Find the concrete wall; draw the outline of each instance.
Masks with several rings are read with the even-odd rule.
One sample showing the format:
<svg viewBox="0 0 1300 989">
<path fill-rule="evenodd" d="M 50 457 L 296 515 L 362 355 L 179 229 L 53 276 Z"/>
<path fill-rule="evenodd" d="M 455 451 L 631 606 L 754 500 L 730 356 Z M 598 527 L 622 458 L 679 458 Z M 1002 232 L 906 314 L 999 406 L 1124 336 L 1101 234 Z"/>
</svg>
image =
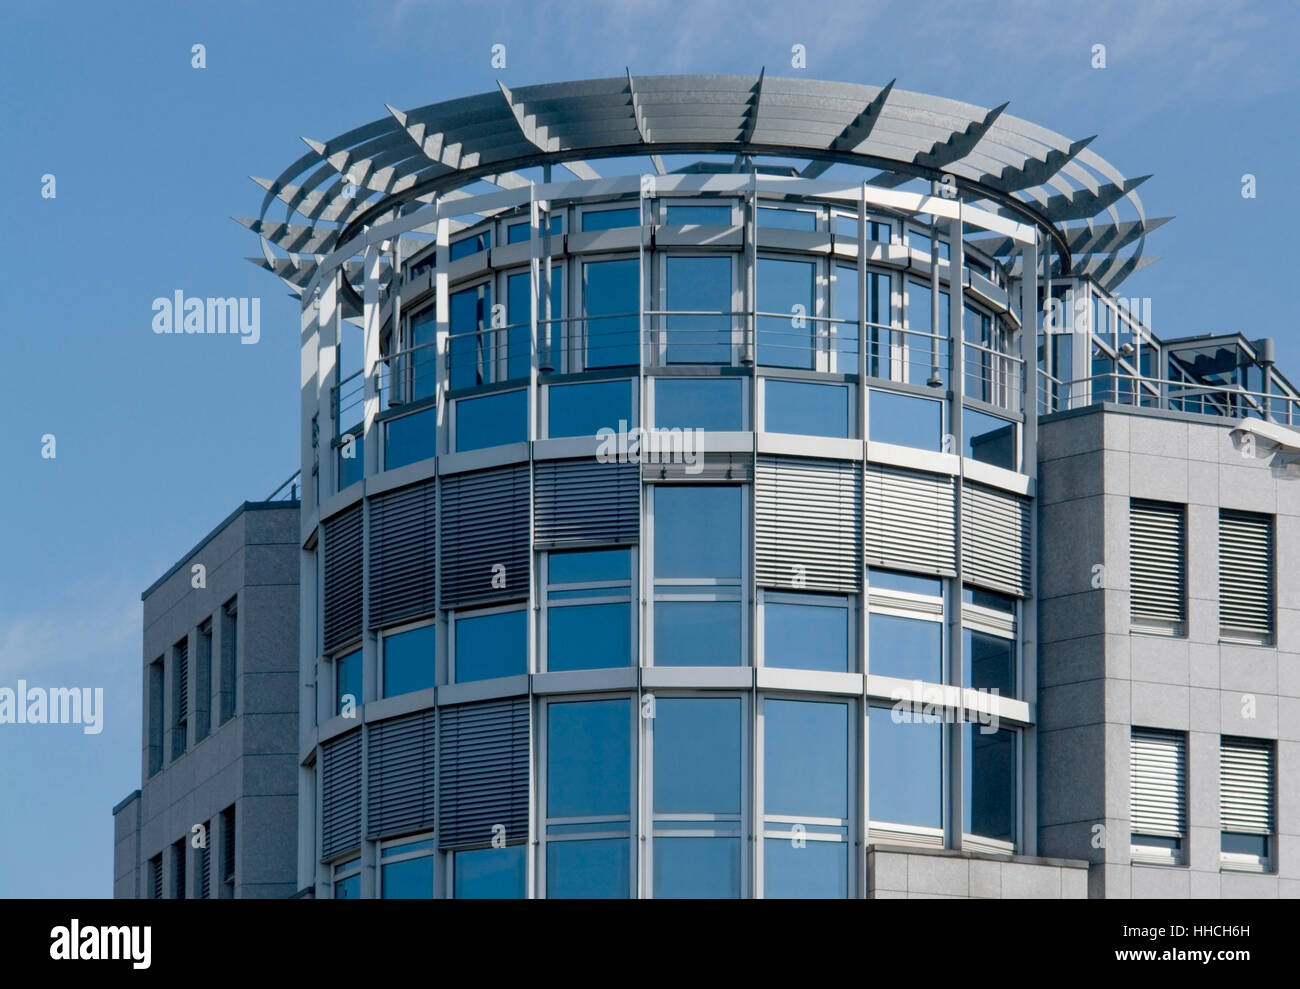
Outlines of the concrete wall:
<svg viewBox="0 0 1300 989">
<path fill-rule="evenodd" d="M 1285 477 L 1267 460 L 1242 456 L 1227 435 L 1237 421 L 1151 410 L 1096 406 L 1042 420 L 1039 433 L 1040 623 L 1038 735 L 1039 852 L 1090 861 L 1090 895 L 1112 897 L 1257 897 L 1300 895 L 1300 574 L 1292 562 L 1300 558 L 1300 478 Z M 1129 632 L 1128 512 L 1130 498 L 1156 499 L 1188 505 L 1188 630 L 1183 638 Z M 1220 643 L 1218 621 L 1218 512 L 1221 507 L 1276 515 L 1277 644 L 1273 647 Z M 1188 834 L 1180 865 L 1143 865 L 1130 862 L 1129 741 L 1133 725 L 1185 732 L 1188 744 Z M 1220 869 L 1218 767 L 1221 734 L 1277 740 L 1275 874 L 1256 874 Z"/>
<path fill-rule="evenodd" d="M 938 849 L 924 851 L 901 846 L 875 845 L 867 850 L 867 898 L 880 899 L 915 898 L 1080 899 L 1087 897 L 1088 863 L 1081 861 L 1032 857 L 995 855 Z"/>
</svg>

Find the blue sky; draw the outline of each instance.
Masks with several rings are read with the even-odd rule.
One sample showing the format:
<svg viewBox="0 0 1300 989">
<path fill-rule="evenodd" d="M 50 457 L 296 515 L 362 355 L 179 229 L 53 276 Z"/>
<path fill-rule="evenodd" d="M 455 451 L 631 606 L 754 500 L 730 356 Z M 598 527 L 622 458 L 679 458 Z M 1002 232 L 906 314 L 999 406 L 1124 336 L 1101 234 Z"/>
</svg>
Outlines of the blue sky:
<svg viewBox="0 0 1300 989">
<path fill-rule="evenodd" d="M 261 499 L 294 470 L 298 439 L 298 307 L 278 281 L 241 259 L 257 252 L 256 238 L 229 218 L 256 214 L 262 192 L 247 176 L 273 176 L 305 150 L 300 135 L 323 140 L 385 114 L 384 103 L 406 108 L 495 88 L 607 75 L 694 72 L 791 75 L 790 46 L 807 46 L 807 76 L 920 90 L 989 107 L 1010 100 L 1009 112 L 1074 138 L 1100 134 L 1091 148 L 1128 175 L 1155 174 L 1140 191 L 1149 215 L 1178 217 L 1148 240 L 1147 252 L 1164 258 L 1126 283 L 1124 295 L 1151 297 L 1154 330 L 1164 336 L 1231 330 L 1277 338 L 1279 366 L 1300 381 L 1300 344 L 1282 288 L 1295 282 L 1296 181 L 1299 13 L 1295 2 L 1110 2 L 886 3 L 651 2 L 555 3 L 322 2 L 317 4 L 88 2 L 8 3 L 0 39 L 0 179 L 3 208 L 0 380 L 3 408 L 0 550 L 0 683 L 104 687 L 106 711 L 99 736 L 68 726 L 0 725 L 0 896 L 111 896 L 113 805 L 140 783 L 141 592 L 244 499 Z M 157 336 L 150 329 L 152 299 L 181 290 L 190 295 L 261 297 L 261 341 L 249 347 L 228 336 Z M 207 68 L 191 69 L 191 45 L 206 45 Z M 507 45 L 507 68 L 490 67 L 491 46 Z M 1107 45 L 1107 68 L 1091 68 L 1092 45 Z M 57 458 L 41 458 L 41 436 L 56 435 Z M 41 198 L 41 175 L 56 176 L 57 198 Z M 1241 198 L 1246 172 L 1257 176 L 1258 198 Z"/>
</svg>

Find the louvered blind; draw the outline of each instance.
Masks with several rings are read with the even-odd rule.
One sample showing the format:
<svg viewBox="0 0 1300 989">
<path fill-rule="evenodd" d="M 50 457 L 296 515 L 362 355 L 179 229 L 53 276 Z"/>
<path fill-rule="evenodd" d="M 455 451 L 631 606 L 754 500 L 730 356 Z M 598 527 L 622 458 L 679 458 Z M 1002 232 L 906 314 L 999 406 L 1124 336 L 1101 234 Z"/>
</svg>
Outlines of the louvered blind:
<svg viewBox="0 0 1300 989">
<path fill-rule="evenodd" d="M 322 827 L 322 858 L 328 860 L 341 852 L 358 845 L 361 837 L 361 738 L 359 730 L 325 743 L 321 747 Z"/>
<path fill-rule="evenodd" d="M 1170 837 L 1182 837 L 1185 833 L 1185 741 L 1181 734 L 1134 728 L 1132 732 L 1130 762 L 1130 819 L 1132 833 Z"/>
<path fill-rule="evenodd" d="M 236 813 L 235 804 L 222 811 L 223 835 L 223 848 L 222 879 L 226 882 L 233 881 L 235 873 L 236 825 Z"/>
<path fill-rule="evenodd" d="M 175 656 L 177 665 L 176 675 L 177 679 L 177 724 L 184 722 L 188 715 L 188 638 L 177 643 Z"/>
<path fill-rule="evenodd" d="M 1130 586 L 1131 620 L 1134 625 L 1180 631 L 1185 618 L 1186 542 L 1184 510 L 1182 505 L 1133 499 L 1130 503 Z"/>
<path fill-rule="evenodd" d="M 639 533 L 640 482 L 636 466 L 590 460 L 539 462 L 535 468 L 535 485 L 536 543 L 543 547 L 598 543 L 608 544 L 636 543 Z"/>
<path fill-rule="evenodd" d="M 646 462 L 644 452 L 641 470 L 643 479 L 647 481 L 697 481 L 706 482 L 729 481 L 744 481 L 752 479 L 754 472 L 753 454 L 738 452 L 703 454 L 696 450 L 691 454 L 697 461 L 691 464 L 679 463 L 656 463 Z"/>
<path fill-rule="evenodd" d="M 331 652 L 360 635 L 362 616 L 362 515 L 359 503 L 324 523 L 324 541 L 323 643 L 325 652 Z"/>
<path fill-rule="evenodd" d="M 1223 738 L 1221 742 L 1220 761 L 1220 829 L 1228 832 L 1269 835 L 1273 833 L 1273 787 L 1272 744 L 1256 740 Z"/>
<path fill-rule="evenodd" d="M 1029 593 L 1030 522 L 1028 500 L 1012 494 L 973 484 L 963 485 L 962 509 L 963 522 L 962 535 L 963 582 L 1000 591 L 1023 598 Z"/>
<path fill-rule="evenodd" d="M 1273 565 L 1273 521 L 1270 516 L 1224 510 L 1219 513 L 1219 609 L 1221 633 L 1229 637 L 1245 637 L 1256 641 L 1270 639 L 1273 633 L 1274 612 Z"/>
<path fill-rule="evenodd" d="M 865 473 L 864 504 L 865 511 L 864 546 L 867 563 L 876 566 L 946 575 L 955 574 L 955 518 L 954 485 L 951 477 L 868 464 Z"/>
<path fill-rule="evenodd" d="M 406 618 L 431 614 L 436 610 L 435 583 L 435 486 L 433 480 L 384 494 L 371 500 L 370 573 L 369 587 L 370 599 L 369 622 L 372 627 L 384 626 Z"/>
<path fill-rule="evenodd" d="M 435 797 L 435 717 L 433 711 L 424 711 L 378 723 L 370 728 L 368 758 L 368 808 L 367 829 L 373 837 L 433 828 Z"/>
<path fill-rule="evenodd" d="M 451 607 L 474 601 L 526 597 L 529 577 L 529 469 L 527 465 L 446 477 L 442 483 L 441 531 L 442 535 L 442 606 Z"/>
<path fill-rule="evenodd" d="M 205 844 L 198 850 L 199 862 L 199 891 L 198 895 L 200 899 L 207 899 L 211 897 L 211 869 L 210 844 L 205 839 Z M 208 834 L 207 838 L 212 837 Z"/>
<path fill-rule="evenodd" d="M 526 698 L 440 708 L 441 740 L 439 795 L 439 847 L 486 844 L 494 837 L 494 825 L 504 825 L 507 841 L 528 835 L 529 708 Z"/>
<path fill-rule="evenodd" d="M 862 505 L 859 480 L 861 466 L 855 463 L 780 457 L 760 457 L 756 465 L 755 488 L 756 534 L 756 570 L 758 582 L 764 586 L 852 592 L 861 589 L 861 529 Z"/>
<path fill-rule="evenodd" d="M 153 899 L 159 900 L 163 898 L 163 873 L 162 856 L 159 855 L 149 860 L 149 864 L 151 891 L 151 895 Z"/>
<path fill-rule="evenodd" d="M 182 839 L 173 843 L 173 864 L 174 868 L 173 881 L 173 899 L 187 899 L 187 873 L 186 866 L 187 852 L 186 841 Z"/>
</svg>

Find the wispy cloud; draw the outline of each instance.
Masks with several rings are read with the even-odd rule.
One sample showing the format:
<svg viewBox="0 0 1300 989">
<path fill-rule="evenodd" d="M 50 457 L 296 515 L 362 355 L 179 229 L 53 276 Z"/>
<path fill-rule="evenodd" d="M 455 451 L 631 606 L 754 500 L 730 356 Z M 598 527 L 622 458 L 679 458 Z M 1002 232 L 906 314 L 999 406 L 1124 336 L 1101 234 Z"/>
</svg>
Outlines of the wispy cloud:
<svg viewBox="0 0 1300 989">
<path fill-rule="evenodd" d="M 11 682 L 20 677 L 31 680 L 83 674 L 89 668 L 105 676 L 111 673 L 104 665 L 105 658 L 119 656 L 140 642 L 141 614 L 138 588 L 108 581 L 96 581 L 70 588 L 57 604 L 45 609 L 20 615 L 0 614 L 0 682 Z"/>
</svg>

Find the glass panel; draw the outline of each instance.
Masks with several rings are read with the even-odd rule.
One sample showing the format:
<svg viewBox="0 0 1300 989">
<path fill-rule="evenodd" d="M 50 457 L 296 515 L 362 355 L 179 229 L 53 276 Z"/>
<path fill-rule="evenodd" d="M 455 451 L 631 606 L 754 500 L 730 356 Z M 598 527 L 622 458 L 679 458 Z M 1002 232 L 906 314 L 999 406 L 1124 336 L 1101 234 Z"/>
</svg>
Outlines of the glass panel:
<svg viewBox="0 0 1300 989">
<path fill-rule="evenodd" d="M 761 315 L 757 317 L 758 361 L 759 365 L 812 369 L 815 365 L 814 343 L 815 335 L 813 317 L 816 313 L 816 268 L 814 262 L 759 258 L 757 269 L 757 307 L 760 312 L 781 315 Z"/>
<path fill-rule="evenodd" d="M 425 856 L 381 865 L 381 881 L 382 899 L 433 899 L 433 856 Z"/>
<path fill-rule="evenodd" d="M 351 444 L 347 444 L 345 439 L 338 449 L 338 487 L 340 491 L 362 479 L 364 475 L 364 434 L 353 434 L 353 440 Z"/>
<path fill-rule="evenodd" d="M 555 841 L 547 842 L 547 897 L 553 899 L 581 898 L 586 899 L 604 899 L 627 898 L 630 894 L 630 840 L 626 838 Z"/>
<path fill-rule="evenodd" d="M 551 671 L 622 667 L 632 665 L 631 638 L 631 602 L 556 607 L 553 603 L 548 609 L 547 652 L 547 668 Z"/>
<path fill-rule="evenodd" d="M 936 828 L 942 826 L 942 725 L 940 720 L 926 724 L 920 711 L 914 718 L 906 711 L 872 707 L 869 719 L 869 810 L 872 821 Z"/>
<path fill-rule="evenodd" d="M 666 309 L 671 312 L 692 312 L 715 313 L 719 315 L 669 315 L 664 318 L 668 339 L 666 360 L 670 363 L 704 363 L 727 364 L 731 362 L 732 308 L 732 262 L 730 257 L 668 257 L 666 261 Z"/>
<path fill-rule="evenodd" d="M 845 898 L 848 894 L 848 844 L 843 842 L 805 840 L 801 848 L 791 839 L 766 838 L 764 842 L 764 897 L 770 898 Z"/>
<path fill-rule="evenodd" d="M 772 667 L 844 672 L 849 672 L 849 610 L 844 599 L 829 599 L 824 603 L 809 599 L 809 603 L 776 603 L 769 601 L 764 603 L 764 666 Z"/>
<path fill-rule="evenodd" d="M 449 259 L 453 262 L 467 256 L 489 249 L 491 245 L 491 231 L 484 231 L 480 233 L 451 243 L 449 250 Z"/>
<path fill-rule="evenodd" d="M 531 370 L 531 300 L 532 290 L 530 272 L 509 275 L 507 282 L 507 325 L 511 327 L 507 332 L 507 374 L 509 379 L 528 378 Z M 551 272 L 551 317 L 553 321 L 563 318 L 563 267 L 553 266 Z M 544 342 L 546 331 L 544 308 L 538 307 L 538 331 L 539 343 Z M 555 323 L 551 338 L 551 348 L 558 348 L 560 334 L 556 332 L 563 323 Z M 553 366 L 559 357 L 559 353 L 552 353 L 550 357 Z"/>
<path fill-rule="evenodd" d="M 850 390 L 847 385 L 834 385 L 765 379 L 764 407 L 765 429 L 770 432 L 776 432 L 844 438 L 849 438 L 849 408 Z"/>
<path fill-rule="evenodd" d="M 655 528 L 654 545 L 656 578 L 739 578 L 741 574 L 742 518 L 742 490 L 739 486 L 699 485 L 659 485 L 654 488 Z"/>
<path fill-rule="evenodd" d="M 526 613 L 522 610 L 459 618 L 455 622 L 455 682 L 465 682 L 527 673 L 527 660 Z"/>
<path fill-rule="evenodd" d="M 655 837 L 653 841 L 654 879 L 654 897 L 659 898 L 738 898 L 740 894 L 741 843 L 739 838 L 709 837 Z"/>
<path fill-rule="evenodd" d="M 492 334 L 482 332 L 490 327 L 491 311 L 491 285 L 484 283 L 473 288 L 450 294 L 449 331 L 451 335 L 449 355 L 450 371 L 450 388 L 455 389 L 466 388 L 493 381 L 493 363 L 495 352 L 492 343 Z"/>
<path fill-rule="evenodd" d="M 675 601 L 657 600 L 654 605 L 654 665 L 659 666 L 741 666 L 740 641 L 742 612 L 739 602 L 691 601 Z"/>
<path fill-rule="evenodd" d="M 848 709 L 847 704 L 788 700 L 768 699 L 764 701 L 764 802 L 766 814 L 846 819 L 848 815 Z M 821 843 L 809 841 L 808 846 Z"/>
<path fill-rule="evenodd" d="M 531 234 L 531 224 L 527 221 L 509 225 L 507 229 L 507 243 L 511 244 L 529 241 Z M 562 232 L 562 216 L 555 215 L 550 218 L 550 231 L 553 236 L 559 236 Z M 539 238 L 542 232 L 541 226 L 539 224 Z"/>
<path fill-rule="evenodd" d="M 869 616 L 869 647 L 868 670 L 872 674 L 939 683 L 942 677 L 942 623 L 875 613 Z"/>
<path fill-rule="evenodd" d="M 360 874 L 333 882 L 333 899 L 359 899 L 361 894 Z"/>
<path fill-rule="evenodd" d="M 743 380 L 735 377 L 701 378 L 661 377 L 654 379 L 655 426 L 659 428 L 699 428 L 711 431 L 743 431 Z"/>
<path fill-rule="evenodd" d="M 973 459 L 1009 470 L 1017 470 L 1017 424 L 966 407 L 962 411 L 963 441 L 963 454 Z"/>
<path fill-rule="evenodd" d="M 586 323 L 586 368 L 634 365 L 639 364 L 639 334 L 638 325 L 640 305 L 639 262 L 636 258 L 585 263 L 583 267 L 584 279 L 584 314 L 589 318 Z"/>
<path fill-rule="evenodd" d="M 665 223 L 672 225 L 718 225 L 729 226 L 732 222 L 732 213 L 730 205 L 677 205 L 671 204 L 666 207 Z"/>
<path fill-rule="evenodd" d="M 386 425 L 385 448 L 385 469 L 390 470 L 436 456 L 436 431 L 437 425 L 436 408 L 431 407 L 416 413 L 389 420 Z"/>
<path fill-rule="evenodd" d="M 630 763 L 632 752 L 630 699 L 621 698 L 612 700 L 552 703 L 547 706 L 547 815 L 551 818 L 585 817 L 630 814 L 631 796 Z M 550 849 L 570 845 L 566 843 L 550 843 Z M 614 831 L 620 825 L 608 825 Z"/>
<path fill-rule="evenodd" d="M 606 230 L 616 228 L 635 227 L 640 225 L 640 206 L 632 207 L 583 212 L 581 218 L 583 232 Z"/>
<path fill-rule="evenodd" d="M 966 585 L 963 589 L 963 601 L 969 603 L 989 609 L 1005 612 L 1009 614 L 1014 614 L 1016 602 L 1015 598 L 995 592 Z"/>
<path fill-rule="evenodd" d="M 354 708 L 363 705 L 363 695 L 362 650 L 358 649 L 336 660 L 336 698 L 335 715 L 343 714 L 345 698 L 350 697 Z"/>
<path fill-rule="evenodd" d="M 989 732 L 987 726 L 968 723 L 962 726 L 964 831 L 970 834 L 1011 842 L 1015 840 L 1016 814 L 1016 772 L 1015 733 L 1007 728 Z"/>
<path fill-rule="evenodd" d="M 968 629 L 963 629 L 963 648 L 965 656 L 963 686 L 986 690 L 995 691 L 1002 696 L 1016 696 L 1015 681 L 1015 650 L 1013 640 L 990 635 Z"/>
<path fill-rule="evenodd" d="M 1221 851 L 1224 853 L 1255 856 L 1262 860 L 1268 858 L 1269 836 L 1260 834 L 1221 832 Z"/>
<path fill-rule="evenodd" d="M 520 389 L 471 399 L 461 399 L 456 404 L 456 450 L 460 452 L 528 440 L 527 409 L 527 390 Z"/>
<path fill-rule="evenodd" d="M 654 737 L 654 813 L 659 814 L 741 814 L 741 721 L 742 703 L 740 698 L 661 698 L 655 704 L 653 729 Z"/>
<path fill-rule="evenodd" d="M 385 636 L 383 640 L 383 696 L 389 697 L 434 686 L 435 680 L 436 626 L 428 625 L 400 633 Z"/>
<path fill-rule="evenodd" d="M 413 385 L 412 400 L 417 401 L 421 399 L 433 397 L 436 393 L 437 379 L 437 352 L 436 343 L 437 323 L 435 309 L 429 309 L 412 318 L 410 326 L 412 338 L 412 347 L 416 348 L 411 355 Z"/>
<path fill-rule="evenodd" d="M 829 331 L 833 339 L 833 349 L 837 357 L 833 369 L 839 373 L 857 374 L 857 362 L 859 329 L 858 322 L 860 316 L 857 267 L 838 265 L 835 269 L 835 280 L 832 288 L 831 315 L 836 319 L 849 321 L 829 324 Z M 856 221 L 852 224 L 856 230 Z"/>
<path fill-rule="evenodd" d="M 871 569 L 869 573 L 869 583 L 872 588 L 888 589 L 938 597 L 942 595 L 942 581 L 938 579 L 918 576 L 891 571 Z"/>
<path fill-rule="evenodd" d="M 947 386 L 947 362 L 949 319 L 949 295 L 945 292 L 940 293 L 938 333 L 933 337 L 931 291 L 928 284 L 908 280 L 907 287 L 907 324 L 909 332 L 906 336 L 907 355 L 904 379 L 915 384 L 927 384 L 937 376 L 942 386 Z"/>
<path fill-rule="evenodd" d="M 932 242 L 929 234 L 921 231 L 909 230 L 907 234 L 909 247 L 927 256 L 931 254 Z M 939 253 L 940 259 L 945 261 L 950 259 L 950 249 L 947 241 L 939 239 Z"/>
<path fill-rule="evenodd" d="M 548 560 L 548 580 L 551 585 L 571 583 L 619 580 L 630 583 L 630 549 L 625 549 L 601 550 L 551 553 Z"/>
<path fill-rule="evenodd" d="M 453 862 L 453 896 L 458 899 L 523 899 L 526 895 L 526 869 L 527 857 L 525 845 L 510 845 L 503 848 L 492 848 L 455 852 Z"/>
<path fill-rule="evenodd" d="M 936 451 L 942 450 L 942 404 L 937 401 L 895 393 L 873 390 L 869 394 L 869 440 Z"/>
<path fill-rule="evenodd" d="M 594 435 L 604 428 L 618 430 L 620 423 L 632 423 L 631 387 L 627 379 L 581 384 L 548 386 L 548 433 L 551 438 Z"/>
<path fill-rule="evenodd" d="M 779 208 L 775 207 L 760 207 L 757 214 L 757 222 L 759 227 L 815 231 L 817 222 L 817 214 L 811 211 Z"/>
</svg>

